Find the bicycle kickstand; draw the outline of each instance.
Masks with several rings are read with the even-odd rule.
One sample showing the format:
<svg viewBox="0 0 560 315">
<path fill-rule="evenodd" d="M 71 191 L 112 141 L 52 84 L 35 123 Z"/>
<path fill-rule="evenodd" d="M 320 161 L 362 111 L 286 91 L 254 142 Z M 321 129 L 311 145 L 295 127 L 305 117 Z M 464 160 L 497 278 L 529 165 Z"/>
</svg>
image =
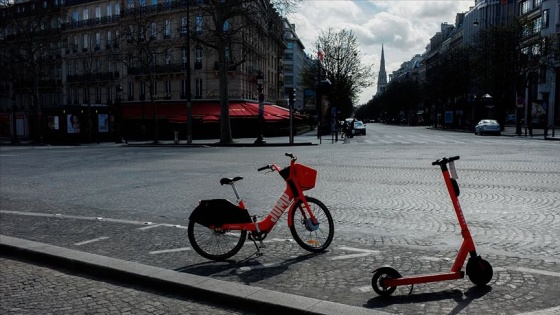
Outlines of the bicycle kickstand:
<svg viewBox="0 0 560 315">
<path fill-rule="evenodd" d="M 259 252 L 261 248 L 265 248 L 265 245 L 262 240 L 262 233 L 259 228 L 256 216 L 253 216 L 252 219 L 255 224 L 257 234 L 255 236 L 252 232 L 250 235 L 250 238 L 253 242 L 257 250 L 256 254 L 257 256 L 261 256 L 263 254 Z M 259 242 L 259 245 L 257 245 L 256 240 L 260 241 Z"/>
</svg>

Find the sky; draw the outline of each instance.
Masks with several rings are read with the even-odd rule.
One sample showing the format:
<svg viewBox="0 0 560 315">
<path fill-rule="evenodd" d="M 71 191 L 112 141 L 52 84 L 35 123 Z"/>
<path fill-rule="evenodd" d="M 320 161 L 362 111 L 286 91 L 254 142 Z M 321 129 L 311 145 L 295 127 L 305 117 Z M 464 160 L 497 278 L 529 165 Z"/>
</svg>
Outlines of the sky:
<svg viewBox="0 0 560 315">
<path fill-rule="evenodd" d="M 382 44 L 384 46 L 386 71 L 388 75 L 399 69 L 402 63 L 411 60 L 415 55 L 424 53 L 429 41 L 441 28 L 441 23 L 455 24 L 456 13 L 466 12 L 475 5 L 475 0 L 302 0 L 301 4 L 288 16 L 290 23 L 295 24 L 297 34 L 305 47 L 305 52 L 316 57 L 316 39 L 320 33 L 332 27 L 335 31 L 343 29 L 351 30 L 357 39 L 362 55 L 362 63 L 373 66 L 375 75 L 373 86 L 363 89 L 356 105 L 366 104 L 376 92 L 377 84 L 377 76 L 380 66 Z"/>
</svg>

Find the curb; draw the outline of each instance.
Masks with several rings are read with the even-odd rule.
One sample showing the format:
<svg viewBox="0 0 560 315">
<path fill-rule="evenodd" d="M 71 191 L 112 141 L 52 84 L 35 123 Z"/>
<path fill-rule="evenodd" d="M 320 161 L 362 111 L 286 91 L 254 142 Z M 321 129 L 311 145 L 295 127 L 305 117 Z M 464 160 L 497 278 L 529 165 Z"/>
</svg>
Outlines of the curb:
<svg viewBox="0 0 560 315">
<path fill-rule="evenodd" d="M 220 305 L 226 305 L 249 311 L 270 314 L 323 314 L 327 315 L 344 314 L 365 314 L 388 315 L 385 312 L 290 294 L 269 290 L 263 288 L 209 278 L 142 264 L 74 250 L 37 242 L 6 236 L 0 234 L 0 255 L 29 260 L 33 262 L 74 271 L 94 277 L 120 281 L 168 293 L 173 293 L 197 300 L 201 300 Z"/>
<path fill-rule="evenodd" d="M 230 143 L 226 144 L 216 143 L 207 143 L 185 144 L 164 144 L 142 143 L 130 143 L 124 146 L 137 147 L 269 147 L 292 146 L 311 146 L 318 145 L 310 142 L 299 142 L 294 144 L 286 143 L 269 143 L 263 144 L 241 143 Z"/>
</svg>

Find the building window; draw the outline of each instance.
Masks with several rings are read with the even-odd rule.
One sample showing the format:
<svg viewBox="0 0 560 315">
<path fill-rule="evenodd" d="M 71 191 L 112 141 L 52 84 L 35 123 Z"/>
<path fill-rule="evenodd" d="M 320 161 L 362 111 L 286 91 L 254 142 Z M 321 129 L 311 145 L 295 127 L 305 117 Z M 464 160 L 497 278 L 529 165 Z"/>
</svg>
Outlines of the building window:
<svg viewBox="0 0 560 315">
<path fill-rule="evenodd" d="M 152 81 L 152 83 L 151 96 L 155 97 L 157 95 L 158 91 L 158 86 L 157 81 Z"/>
<path fill-rule="evenodd" d="M 96 34 L 95 45 L 95 50 L 99 50 L 101 46 L 101 35 L 98 31 Z"/>
<path fill-rule="evenodd" d="M 200 35 L 202 33 L 203 27 L 203 16 L 201 15 L 197 15 L 196 18 L 195 25 L 195 29 L 196 33 Z"/>
<path fill-rule="evenodd" d="M 171 36 L 171 25 L 170 20 L 165 20 L 165 28 L 164 33 L 165 39 L 169 39 Z"/>
<path fill-rule="evenodd" d="M 95 18 L 97 19 L 101 19 L 101 9 L 100 7 L 96 7 L 95 10 Z"/>
<path fill-rule="evenodd" d="M 89 47 L 89 43 L 88 34 L 84 34 L 83 39 L 83 51 L 87 51 L 88 47 Z"/>
<path fill-rule="evenodd" d="M 171 82 L 169 81 L 165 81 L 165 91 L 166 95 L 172 94 L 171 93 Z"/>
<path fill-rule="evenodd" d="M 107 40 L 106 47 L 107 49 L 111 48 L 112 40 L 112 33 L 111 31 L 107 31 Z"/>
<path fill-rule="evenodd" d="M 154 39 L 156 38 L 157 34 L 157 24 L 154 22 L 152 22 L 151 25 L 151 38 Z"/>
<path fill-rule="evenodd" d="M 194 69 L 197 70 L 201 70 L 202 68 L 202 56 L 203 52 L 201 47 L 197 47 L 195 51 L 195 65 Z"/>
<path fill-rule="evenodd" d="M 187 80 L 182 80 L 181 83 L 181 98 L 186 98 L 188 97 L 188 93 L 191 93 L 188 90 L 187 84 Z"/>
<path fill-rule="evenodd" d="M 182 70 L 186 70 L 188 66 L 189 67 L 191 66 L 187 64 L 187 57 L 188 49 L 186 48 L 182 48 L 181 53 L 182 60 L 183 64 L 183 66 Z"/>
<path fill-rule="evenodd" d="M 131 80 L 128 84 L 128 98 L 129 100 L 133 100 L 134 98 L 134 84 Z M 142 86 L 141 84 L 141 88 L 142 90 Z"/>
<path fill-rule="evenodd" d="M 112 96 L 113 88 L 111 86 L 107 86 L 106 89 L 106 91 L 107 103 L 110 104 L 112 103 L 112 98 L 113 100 Z"/>
<path fill-rule="evenodd" d="M 118 3 L 115 4 L 115 8 L 114 12 L 116 16 L 120 16 L 120 4 Z"/>
<path fill-rule="evenodd" d="M 146 95 L 146 91 L 145 91 L 146 89 L 145 82 L 141 81 L 140 84 L 140 99 L 143 100 L 145 99 Z"/>
<path fill-rule="evenodd" d="M 549 9 L 542 11 L 542 17 L 541 15 L 542 21 L 542 28 L 548 28 L 549 24 Z"/>
<path fill-rule="evenodd" d="M 197 98 L 201 98 L 202 96 L 202 79 L 198 78 L 195 81 L 195 97 Z"/>
<path fill-rule="evenodd" d="M 188 22 L 188 17 L 181 17 L 181 27 L 180 36 L 182 37 L 187 36 L 188 30 L 187 26 Z"/>
<path fill-rule="evenodd" d="M 111 17 L 112 15 L 112 8 L 111 4 L 108 4 L 106 8 L 106 15 L 107 17 Z"/>
<path fill-rule="evenodd" d="M 89 18 L 89 13 L 88 9 L 83 9 L 83 20 L 88 20 Z"/>
<path fill-rule="evenodd" d="M 88 104 L 89 102 L 89 88 L 85 87 L 84 89 L 83 87 L 83 102 L 84 104 Z"/>
</svg>

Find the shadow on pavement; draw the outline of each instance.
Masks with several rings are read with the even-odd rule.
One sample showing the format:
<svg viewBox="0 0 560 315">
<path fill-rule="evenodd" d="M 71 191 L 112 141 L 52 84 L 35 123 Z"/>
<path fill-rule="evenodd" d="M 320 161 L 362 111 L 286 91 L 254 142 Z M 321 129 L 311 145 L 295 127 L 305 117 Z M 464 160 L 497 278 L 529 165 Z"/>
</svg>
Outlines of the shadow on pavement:
<svg viewBox="0 0 560 315">
<path fill-rule="evenodd" d="M 462 291 L 457 289 L 449 291 L 449 290 L 444 291 L 416 294 L 392 296 L 378 296 L 368 300 L 364 307 L 369 308 L 382 308 L 396 304 L 411 304 L 433 302 L 452 299 L 457 303 L 456 307 L 448 314 L 458 314 L 472 302 L 472 301 L 480 298 L 492 291 L 492 286 L 487 286 L 481 287 L 473 286 L 463 293 Z"/>
<path fill-rule="evenodd" d="M 215 278 L 223 277 L 234 275 L 238 277 L 243 283 L 249 285 L 256 282 L 279 275 L 288 270 L 290 266 L 313 258 L 321 255 L 325 253 L 310 253 L 304 255 L 282 261 L 272 264 L 263 264 L 257 260 L 258 256 L 253 254 L 243 260 L 237 261 L 230 260 L 226 261 L 210 261 L 188 266 L 177 268 L 175 271 L 187 273 L 202 276 L 211 276 Z M 260 270 L 259 272 L 251 272 L 249 271 Z"/>
</svg>

